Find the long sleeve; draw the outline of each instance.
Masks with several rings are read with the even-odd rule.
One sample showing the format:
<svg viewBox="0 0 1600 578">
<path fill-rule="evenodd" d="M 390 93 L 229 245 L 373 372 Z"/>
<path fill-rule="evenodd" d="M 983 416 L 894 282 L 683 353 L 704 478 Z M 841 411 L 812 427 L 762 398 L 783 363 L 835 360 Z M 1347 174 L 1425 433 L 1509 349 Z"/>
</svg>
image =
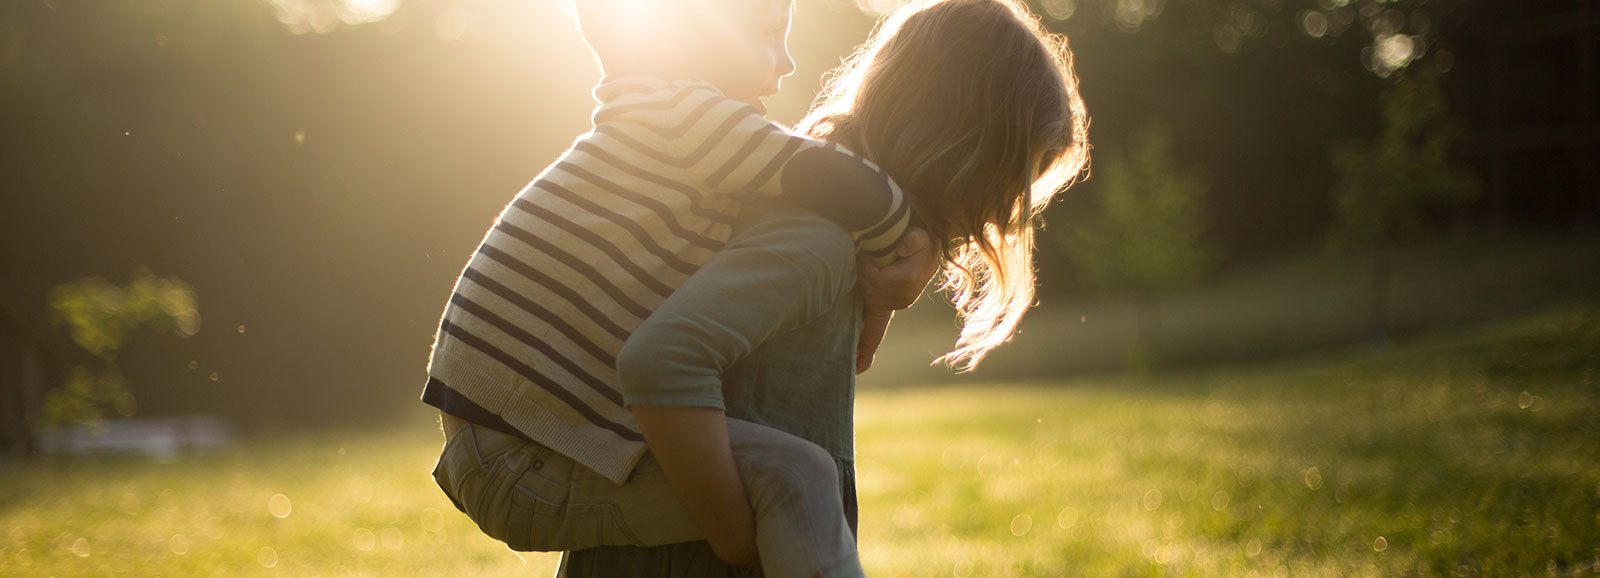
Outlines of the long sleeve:
<svg viewBox="0 0 1600 578">
<path fill-rule="evenodd" d="M 800 327 L 833 308 L 854 284 L 853 247 L 841 228 L 802 210 L 769 217 L 736 238 L 684 284 L 634 332 L 618 354 L 617 368 L 625 405 L 696 406 L 723 408 L 721 375 L 725 369 L 773 337 Z"/>
<path fill-rule="evenodd" d="M 719 195 L 747 195 L 774 197 L 812 211 L 838 224 L 859 242 L 861 252 L 881 264 L 893 259 L 892 250 L 909 225 L 909 209 L 901 189 L 878 167 L 836 145 L 794 135 L 764 118 L 753 106 L 726 98 L 708 84 L 688 82 L 668 83 L 658 80 L 630 79 L 604 85 L 610 93 L 632 86 L 640 86 L 638 94 L 623 96 L 595 113 L 596 133 L 620 142 L 654 170 L 678 174 L 689 185 Z"/>
</svg>

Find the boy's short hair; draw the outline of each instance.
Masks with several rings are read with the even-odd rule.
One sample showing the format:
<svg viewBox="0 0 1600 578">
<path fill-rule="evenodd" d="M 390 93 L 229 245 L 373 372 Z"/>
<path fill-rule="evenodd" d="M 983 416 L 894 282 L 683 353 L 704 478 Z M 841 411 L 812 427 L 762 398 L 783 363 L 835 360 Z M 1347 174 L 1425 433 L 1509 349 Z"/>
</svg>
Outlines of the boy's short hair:
<svg viewBox="0 0 1600 578">
<path fill-rule="evenodd" d="M 657 48 L 661 44 L 695 36 L 698 24 L 705 22 L 709 12 L 722 7 L 729 0 L 575 0 L 575 11 L 581 35 L 604 70 L 619 63 L 637 58 L 642 52 Z"/>
</svg>

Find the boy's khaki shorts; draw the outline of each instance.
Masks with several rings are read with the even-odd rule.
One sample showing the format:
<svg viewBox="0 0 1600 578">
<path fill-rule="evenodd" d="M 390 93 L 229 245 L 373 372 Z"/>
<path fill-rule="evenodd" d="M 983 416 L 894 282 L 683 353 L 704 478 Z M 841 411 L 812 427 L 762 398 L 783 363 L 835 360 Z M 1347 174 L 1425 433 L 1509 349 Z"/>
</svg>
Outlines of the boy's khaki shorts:
<svg viewBox="0 0 1600 578">
<path fill-rule="evenodd" d="M 546 447 L 494 429 L 446 417 L 447 440 L 433 475 L 443 492 L 488 535 L 519 551 L 571 551 L 603 546 L 654 546 L 705 539 L 678 499 L 655 457 L 647 451 L 622 486 Z M 844 518 L 836 465 L 831 455 L 815 444 L 778 430 L 739 419 L 727 420 L 734 458 L 757 514 L 757 541 L 766 575 L 773 578 L 860 578 L 862 574 L 854 538 Z"/>
</svg>

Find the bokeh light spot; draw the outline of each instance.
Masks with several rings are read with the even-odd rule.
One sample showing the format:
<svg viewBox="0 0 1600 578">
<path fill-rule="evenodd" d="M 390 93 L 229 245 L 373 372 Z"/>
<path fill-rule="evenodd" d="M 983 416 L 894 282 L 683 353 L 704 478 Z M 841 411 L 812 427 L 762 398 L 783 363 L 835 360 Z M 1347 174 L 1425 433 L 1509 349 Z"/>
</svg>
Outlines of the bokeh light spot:
<svg viewBox="0 0 1600 578">
<path fill-rule="evenodd" d="M 361 551 L 370 551 L 376 546 L 376 537 L 370 529 L 360 528 L 353 533 L 352 542 L 354 546 Z"/>
<path fill-rule="evenodd" d="M 1322 38 L 1328 33 L 1329 27 L 1329 22 L 1327 17 L 1324 13 L 1317 11 L 1305 11 L 1300 14 L 1299 22 L 1301 30 L 1308 36 L 1312 38 Z"/>
<path fill-rule="evenodd" d="M 443 527 L 443 516 L 439 510 L 430 507 L 422 510 L 420 514 L 420 525 L 426 532 L 433 533 L 441 531 Z"/>
<path fill-rule="evenodd" d="M 1077 0 L 1042 0 L 1042 6 L 1049 17 L 1059 21 L 1063 21 L 1071 18 L 1077 10 Z"/>
<path fill-rule="evenodd" d="M 1010 531 L 1015 536 L 1022 536 L 1027 534 L 1031 529 L 1032 523 L 1031 516 L 1024 514 L 1019 514 L 1014 516 L 1010 523 Z"/>
<path fill-rule="evenodd" d="M 269 512 L 276 518 L 286 518 L 292 513 L 292 505 L 291 501 L 285 494 L 275 494 L 269 499 L 268 508 Z"/>
<path fill-rule="evenodd" d="M 1067 507 L 1062 509 L 1058 515 L 1057 523 L 1060 528 L 1065 529 L 1072 529 L 1077 523 L 1079 514 L 1077 509 L 1072 507 Z"/>
<path fill-rule="evenodd" d="M 970 560 L 964 559 L 957 561 L 953 567 L 953 576 L 956 578 L 966 578 L 972 574 L 973 564 Z"/>
<path fill-rule="evenodd" d="M 392 527 L 386 527 L 381 531 L 380 540 L 385 548 L 392 551 L 397 551 L 402 549 L 404 544 L 404 535 L 398 528 Z"/>
<path fill-rule="evenodd" d="M 1387 540 L 1383 536 L 1379 536 L 1374 540 L 1373 545 L 1373 549 L 1377 552 L 1384 552 L 1387 548 Z"/>
<path fill-rule="evenodd" d="M 130 493 L 124 493 L 119 500 L 119 510 L 128 515 L 136 515 L 140 512 L 141 506 L 141 500 L 136 494 Z"/>
<path fill-rule="evenodd" d="M 1162 505 L 1163 499 L 1162 492 L 1158 489 L 1151 489 L 1145 493 L 1142 499 L 1142 504 L 1147 511 L 1153 511 L 1157 509 Z"/>
<path fill-rule="evenodd" d="M 447 41 L 457 41 L 462 40 L 470 30 L 472 23 L 472 15 L 459 7 L 450 7 L 441 12 L 435 20 L 435 32 L 439 39 Z"/>
<path fill-rule="evenodd" d="M 257 560 L 261 566 L 269 568 L 275 567 L 278 563 L 278 556 L 275 550 L 269 546 L 264 546 L 258 551 Z"/>
<path fill-rule="evenodd" d="M 175 534 L 168 539 L 167 544 L 170 551 L 177 555 L 184 555 L 188 553 L 189 549 L 189 540 L 182 534 Z"/>
</svg>

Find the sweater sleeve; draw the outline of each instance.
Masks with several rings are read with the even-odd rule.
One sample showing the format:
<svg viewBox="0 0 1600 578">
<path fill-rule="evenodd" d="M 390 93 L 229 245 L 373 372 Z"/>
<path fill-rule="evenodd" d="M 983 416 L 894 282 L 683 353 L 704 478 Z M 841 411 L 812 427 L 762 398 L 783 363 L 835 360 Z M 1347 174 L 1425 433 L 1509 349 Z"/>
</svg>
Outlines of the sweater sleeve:
<svg viewBox="0 0 1600 578">
<path fill-rule="evenodd" d="M 855 284 L 852 244 L 841 228 L 804 212 L 786 211 L 768 218 L 740 235 L 681 286 L 631 334 L 616 358 L 624 405 L 723 407 L 721 375 L 725 369 L 771 338 L 804 325 L 830 309 Z"/>
<path fill-rule="evenodd" d="M 605 108 L 596 114 L 597 132 L 618 140 L 656 166 L 680 171 L 685 182 L 714 194 L 777 197 L 795 206 L 810 210 L 836 223 L 858 241 L 861 252 L 881 265 L 893 258 L 893 248 L 909 225 L 909 209 L 901 189 L 880 168 L 836 145 L 795 135 L 764 118 L 753 106 L 727 98 L 706 83 L 674 83 L 672 89 L 650 94 L 649 99 Z"/>
</svg>

